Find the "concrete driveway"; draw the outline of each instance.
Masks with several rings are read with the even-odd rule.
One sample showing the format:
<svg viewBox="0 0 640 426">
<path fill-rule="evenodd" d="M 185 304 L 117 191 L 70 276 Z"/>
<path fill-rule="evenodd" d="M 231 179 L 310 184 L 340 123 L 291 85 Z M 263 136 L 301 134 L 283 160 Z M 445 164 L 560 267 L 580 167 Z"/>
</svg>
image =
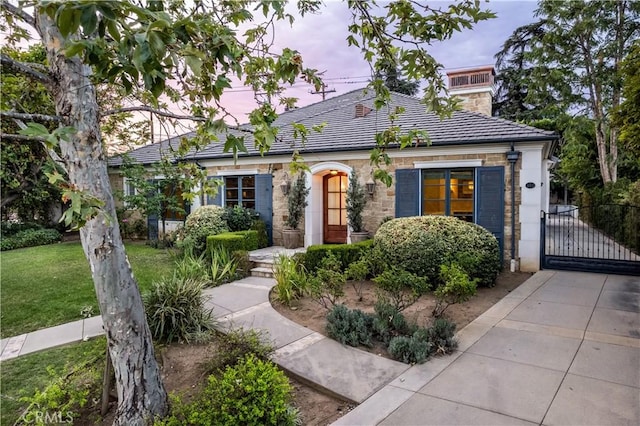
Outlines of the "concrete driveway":
<svg viewBox="0 0 640 426">
<path fill-rule="evenodd" d="M 570 272 L 541 271 L 457 334 L 460 345 L 457 352 L 447 357 L 432 359 L 425 364 L 412 367 L 337 422 L 341 425 L 500 425 L 528 424 L 563 425 L 640 425 L 640 277 Z"/>
</svg>

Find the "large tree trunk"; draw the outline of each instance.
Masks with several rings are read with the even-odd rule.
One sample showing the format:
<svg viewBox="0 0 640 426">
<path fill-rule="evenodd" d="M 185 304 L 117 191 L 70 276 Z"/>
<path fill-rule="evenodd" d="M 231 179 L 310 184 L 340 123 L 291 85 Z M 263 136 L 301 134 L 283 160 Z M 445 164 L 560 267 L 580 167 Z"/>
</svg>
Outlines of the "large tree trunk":
<svg viewBox="0 0 640 426">
<path fill-rule="evenodd" d="M 62 50 L 65 41 L 52 20 L 43 13 L 37 17 L 37 27 L 47 51 L 47 55 L 54 78 L 53 96 L 58 114 L 65 119 L 63 125 L 75 127 L 76 131 L 70 141 L 60 141 L 62 157 L 67 167 L 70 183 L 86 193 L 96 197 L 105 203 L 103 212 L 93 219 L 89 220 L 80 232 L 83 249 L 89 262 L 114 368 L 119 402 L 114 425 L 141 425 L 150 422 L 154 416 L 165 415 L 167 407 L 167 396 L 161 380 L 159 368 L 154 355 L 154 349 L 139 290 L 126 255 L 118 226 L 113 198 L 108 177 L 106 158 L 101 139 L 95 89 L 89 78 L 91 71 L 78 57 L 66 58 Z"/>
</svg>

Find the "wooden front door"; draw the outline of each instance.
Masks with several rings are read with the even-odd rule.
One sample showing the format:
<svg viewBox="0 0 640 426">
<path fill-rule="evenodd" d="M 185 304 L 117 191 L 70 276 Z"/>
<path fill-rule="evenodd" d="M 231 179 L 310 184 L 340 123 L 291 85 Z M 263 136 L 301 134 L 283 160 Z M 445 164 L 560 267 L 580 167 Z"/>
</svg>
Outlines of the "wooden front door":
<svg viewBox="0 0 640 426">
<path fill-rule="evenodd" d="M 346 243 L 347 233 L 346 193 L 348 182 L 348 178 L 345 173 L 339 172 L 336 174 L 329 174 L 323 177 L 323 213 L 324 218 L 323 221 L 324 243 Z"/>
</svg>

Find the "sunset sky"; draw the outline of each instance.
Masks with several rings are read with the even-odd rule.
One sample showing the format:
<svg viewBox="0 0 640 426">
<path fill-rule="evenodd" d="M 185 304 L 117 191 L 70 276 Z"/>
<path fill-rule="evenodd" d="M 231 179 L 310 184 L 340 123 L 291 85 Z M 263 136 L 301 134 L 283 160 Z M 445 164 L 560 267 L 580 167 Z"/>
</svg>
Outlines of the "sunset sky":
<svg viewBox="0 0 640 426">
<path fill-rule="evenodd" d="M 369 67 L 356 47 L 348 47 L 346 40 L 350 14 L 345 3 L 338 1 L 326 0 L 325 5 L 320 14 L 306 16 L 297 20 L 292 28 L 288 25 L 280 25 L 277 29 L 276 48 L 289 47 L 298 51 L 302 54 L 305 66 L 325 72 L 324 76 L 329 90 L 335 88 L 335 92 L 327 94 L 327 98 L 341 94 L 364 86 L 371 73 Z M 535 20 L 534 12 L 538 3 L 534 1 L 522 1 L 504 0 L 484 3 L 483 7 L 497 13 L 497 18 L 480 23 L 473 28 L 456 34 L 451 40 L 433 45 L 429 51 L 447 70 L 494 64 L 494 55 L 514 29 Z M 223 96 L 224 105 L 242 122 L 246 122 L 246 115 L 255 105 L 253 93 L 237 84 Z M 294 87 L 287 89 L 285 96 L 299 98 L 298 106 L 302 106 L 322 100 L 321 95 L 310 95 L 311 87 L 302 83 L 296 83 Z M 450 2 L 430 1 L 435 6 L 440 2 L 444 7 Z"/>
</svg>

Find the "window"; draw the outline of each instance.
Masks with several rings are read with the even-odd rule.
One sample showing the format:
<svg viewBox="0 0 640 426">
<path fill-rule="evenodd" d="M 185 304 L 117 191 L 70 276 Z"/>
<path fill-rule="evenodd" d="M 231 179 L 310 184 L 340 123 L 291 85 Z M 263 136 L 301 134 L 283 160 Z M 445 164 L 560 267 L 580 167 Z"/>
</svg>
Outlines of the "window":
<svg viewBox="0 0 640 426">
<path fill-rule="evenodd" d="M 242 206 L 242 207 L 254 209 L 255 207 L 255 176 L 234 176 L 225 178 L 225 206 L 232 207 L 238 205 Z"/>
<path fill-rule="evenodd" d="M 474 169 L 446 169 L 442 170 L 422 170 L 422 215 L 444 215 L 457 217 L 463 220 L 470 222 L 474 221 Z"/>
<path fill-rule="evenodd" d="M 182 196 L 182 190 L 179 186 L 167 181 L 161 181 L 159 184 L 159 191 L 163 196 L 161 197 L 162 207 L 162 212 L 163 220 L 178 221 L 184 221 L 188 212 L 189 207 Z"/>
</svg>

